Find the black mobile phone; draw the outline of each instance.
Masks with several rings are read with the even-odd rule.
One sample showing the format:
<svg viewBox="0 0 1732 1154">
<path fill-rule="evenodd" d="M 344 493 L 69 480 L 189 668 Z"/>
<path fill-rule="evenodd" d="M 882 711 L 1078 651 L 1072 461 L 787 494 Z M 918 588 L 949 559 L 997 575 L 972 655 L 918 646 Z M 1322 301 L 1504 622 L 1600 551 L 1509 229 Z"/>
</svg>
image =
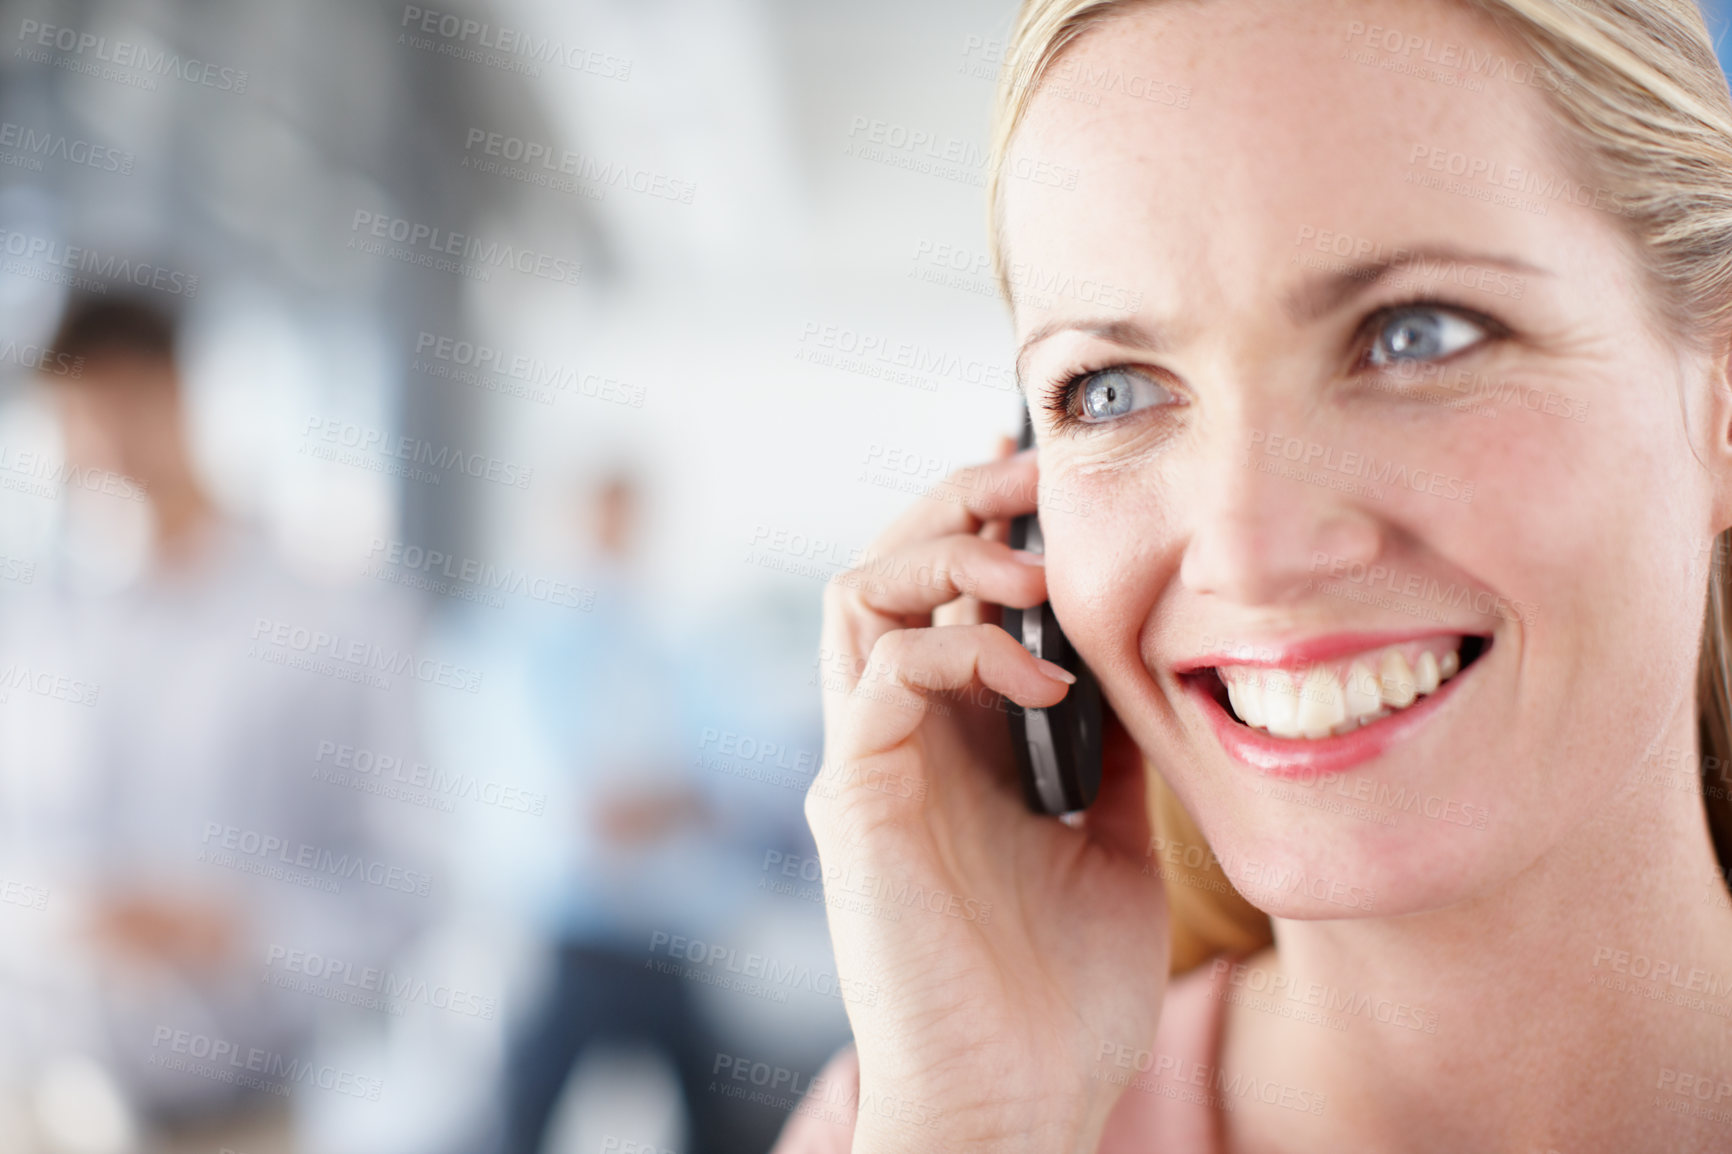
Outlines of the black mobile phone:
<svg viewBox="0 0 1732 1154">
<path fill-rule="evenodd" d="M 1102 707 L 1098 683 L 1064 634 L 1049 602 L 1029 609 L 1004 608 L 1003 627 L 1035 656 L 1054 662 L 1078 678 L 1061 702 L 1050 708 L 1023 708 L 1006 699 L 1013 746 L 1027 806 L 1035 813 L 1057 815 L 1084 809 L 1093 802 L 1099 789 L 1102 761 Z M 1013 518 L 1008 541 L 1012 548 L 1045 553 L 1038 513 Z M 1032 421 L 1025 407 L 1019 449 L 1033 445 Z"/>
</svg>

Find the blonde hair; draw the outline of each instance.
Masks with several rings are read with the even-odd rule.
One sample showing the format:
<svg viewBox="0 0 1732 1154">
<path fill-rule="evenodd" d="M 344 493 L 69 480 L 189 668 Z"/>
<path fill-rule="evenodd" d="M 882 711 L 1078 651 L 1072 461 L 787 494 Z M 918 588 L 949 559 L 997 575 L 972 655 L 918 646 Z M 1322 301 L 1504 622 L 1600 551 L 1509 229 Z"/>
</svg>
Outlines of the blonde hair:
<svg viewBox="0 0 1732 1154">
<path fill-rule="evenodd" d="M 1564 127 L 1567 154 L 1616 208 L 1654 286 L 1656 311 L 1684 345 L 1708 349 L 1732 331 L 1732 98 L 1695 0 L 1466 0 L 1524 48 L 1549 75 L 1544 91 Z M 1247 950 L 1270 940 L 1268 920 L 1233 890 L 1211 854 L 1171 853 L 1173 848 L 1203 845 L 1195 825 L 1151 766 L 1150 810 L 1157 846 L 1164 846 L 1174 920 L 1173 968 L 1176 973 L 1223 949 Z M 1014 137 L 1040 84 L 1069 45 L 1120 11 L 1158 0 L 1024 0 L 1007 44 L 996 98 L 988 194 L 992 250 L 1001 292 L 1012 301 L 1012 280 L 1001 235 L 1002 173 Z M 1724 877 L 1732 857 L 1732 677 L 1727 606 L 1732 599 L 1732 534 L 1731 529 L 1715 540 L 1708 574 L 1698 675 L 1698 722 L 1702 759 L 1699 768 L 1711 832 Z"/>
</svg>

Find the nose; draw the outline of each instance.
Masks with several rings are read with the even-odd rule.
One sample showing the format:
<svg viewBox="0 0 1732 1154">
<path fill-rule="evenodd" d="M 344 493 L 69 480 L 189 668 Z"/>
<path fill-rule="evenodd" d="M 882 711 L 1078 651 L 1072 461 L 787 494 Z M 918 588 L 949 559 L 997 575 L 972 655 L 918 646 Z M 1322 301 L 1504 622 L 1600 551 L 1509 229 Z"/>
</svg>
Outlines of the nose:
<svg viewBox="0 0 1732 1154">
<path fill-rule="evenodd" d="M 1287 437 L 1237 424 L 1224 442 L 1211 447 L 1189 519 L 1190 535 L 1180 566 L 1180 578 L 1192 591 L 1248 606 L 1290 604 L 1308 598 L 1316 574 L 1325 564 L 1375 561 L 1383 548 L 1382 522 L 1366 505 L 1373 499 L 1340 464 L 1345 458 L 1340 449 L 1308 437 Z"/>
</svg>

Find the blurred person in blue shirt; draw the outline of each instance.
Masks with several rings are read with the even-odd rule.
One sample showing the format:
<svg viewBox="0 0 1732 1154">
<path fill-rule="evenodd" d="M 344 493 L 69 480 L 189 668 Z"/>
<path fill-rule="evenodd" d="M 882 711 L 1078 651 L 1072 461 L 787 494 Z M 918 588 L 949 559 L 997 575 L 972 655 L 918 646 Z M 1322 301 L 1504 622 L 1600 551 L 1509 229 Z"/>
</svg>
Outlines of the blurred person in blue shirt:
<svg viewBox="0 0 1732 1154">
<path fill-rule="evenodd" d="M 497 780 L 534 804 L 522 813 L 501 806 L 473 808 L 448 846 L 449 870 L 461 894 L 452 930 L 488 944 L 507 990 L 504 1055 L 497 1073 L 497 1141 L 512 1152 L 541 1150 L 574 1071 L 589 1057 L 652 1046 L 675 1068 L 692 1138 L 681 1152 L 762 1150 L 780 1122 L 768 1108 L 732 1098 L 711 1083 L 718 1056 L 732 1046 L 780 1058 L 778 1031 L 804 1036 L 814 1028 L 804 1007 L 769 1004 L 697 982 L 669 948 L 678 937 L 759 952 L 773 936 L 779 956 L 829 965 L 822 907 L 765 892 L 766 853 L 810 852 L 800 802 L 817 760 L 817 707 L 801 676 L 810 641 L 761 598 L 736 596 L 697 619 L 679 619 L 639 557 L 648 499 L 635 471 L 622 467 L 592 471 L 587 480 L 546 493 L 529 529 L 508 542 L 509 571 L 531 573 L 577 595 L 488 606 L 466 601 L 440 617 L 435 636 L 449 659 L 489 670 L 489 691 L 426 715 L 432 760 L 446 771 Z M 771 765 L 732 755 L 739 735 L 779 752 Z M 578 1108 L 579 1131 L 605 1121 Z M 610 1102 L 622 1118 L 635 1108 Z"/>
<path fill-rule="evenodd" d="M 592 608 L 537 627 L 523 639 L 528 707 L 567 780 L 553 809 L 566 815 L 558 871 L 545 879 L 532 915 L 554 948 L 551 982 L 544 1002 L 509 1048 L 503 1084 L 507 1154 L 537 1154 L 568 1076 L 590 1045 L 599 1042 L 649 1044 L 664 1053 L 679 1074 L 695 1154 L 716 1149 L 718 1099 L 706 1089 L 716 1048 L 689 981 L 647 965 L 653 936 L 698 932 L 707 914 L 718 913 L 711 889 L 721 875 L 716 812 L 702 782 L 694 780 L 692 740 L 680 713 L 680 656 L 659 629 L 633 567 L 640 496 L 631 475 L 617 471 L 596 485 L 587 510 L 592 551 L 583 581 L 593 595 Z"/>
</svg>

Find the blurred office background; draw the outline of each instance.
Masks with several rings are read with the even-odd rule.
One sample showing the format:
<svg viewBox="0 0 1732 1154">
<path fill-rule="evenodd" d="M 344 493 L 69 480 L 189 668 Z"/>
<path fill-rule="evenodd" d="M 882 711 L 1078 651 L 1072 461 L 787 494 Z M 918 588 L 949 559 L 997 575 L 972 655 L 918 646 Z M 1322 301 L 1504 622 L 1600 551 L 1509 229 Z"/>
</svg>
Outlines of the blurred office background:
<svg viewBox="0 0 1732 1154">
<path fill-rule="evenodd" d="M 854 3 L 805 0 L 525 0 L 473 3 L 62 0 L 0 4 L 0 948 L 0 1148 L 32 1154 L 154 1152 L 764 1151 L 846 1029 L 801 802 L 821 749 L 814 667 L 820 589 L 921 487 L 992 449 L 1016 421 L 1006 318 L 985 260 L 986 119 L 1011 0 Z"/>
</svg>

